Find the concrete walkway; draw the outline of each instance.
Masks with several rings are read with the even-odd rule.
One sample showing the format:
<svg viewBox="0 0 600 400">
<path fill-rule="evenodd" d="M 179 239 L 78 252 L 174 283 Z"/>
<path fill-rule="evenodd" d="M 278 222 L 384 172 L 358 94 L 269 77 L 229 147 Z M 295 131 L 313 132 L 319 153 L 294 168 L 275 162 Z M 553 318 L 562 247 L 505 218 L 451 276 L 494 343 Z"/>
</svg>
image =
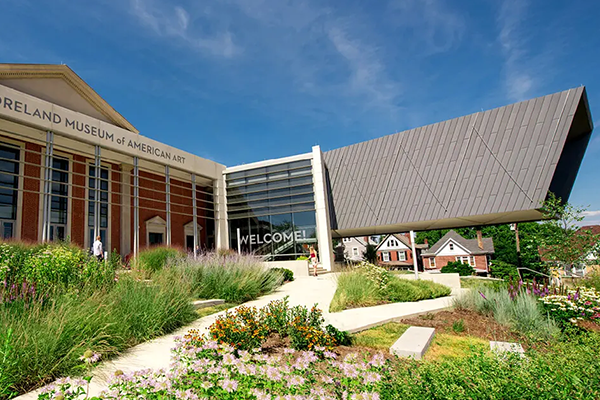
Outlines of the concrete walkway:
<svg viewBox="0 0 600 400">
<path fill-rule="evenodd" d="M 354 332 L 419 313 L 434 311 L 450 307 L 453 297 L 448 297 L 412 303 L 398 303 L 358 309 L 347 310 L 337 313 L 327 313 L 337 285 L 334 273 L 316 277 L 300 277 L 293 281 L 284 285 L 271 294 L 244 304 L 250 306 L 262 307 L 273 300 L 277 300 L 289 296 L 290 305 L 303 305 L 311 308 L 315 303 L 323 310 L 326 324 L 330 323 L 339 329 Z M 117 369 L 126 372 L 150 368 L 154 369 L 167 368 L 170 362 L 170 350 L 175 346 L 175 336 L 181 336 L 191 329 L 196 329 L 202 332 L 208 332 L 208 328 L 222 312 L 201 318 L 186 326 L 168 335 L 154 339 L 131 348 L 120 356 L 103 363 L 93 370 L 93 377 L 90 387 L 90 396 L 97 396 L 102 390 L 106 389 L 106 381 Z M 18 397 L 15 399 L 37 399 L 38 392 L 34 391 Z"/>
</svg>

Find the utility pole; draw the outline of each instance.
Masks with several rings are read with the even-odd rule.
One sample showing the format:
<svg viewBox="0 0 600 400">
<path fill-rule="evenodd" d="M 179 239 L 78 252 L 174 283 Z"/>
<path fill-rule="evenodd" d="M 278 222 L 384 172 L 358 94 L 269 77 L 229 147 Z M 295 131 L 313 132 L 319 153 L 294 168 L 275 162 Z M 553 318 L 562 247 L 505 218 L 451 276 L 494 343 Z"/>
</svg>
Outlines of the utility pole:
<svg viewBox="0 0 600 400">
<path fill-rule="evenodd" d="M 516 223 L 512 224 L 511 225 L 511 230 L 515 231 L 516 244 L 517 258 L 517 268 L 521 268 L 520 239 L 519 237 L 518 224 Z"/>
</svg>

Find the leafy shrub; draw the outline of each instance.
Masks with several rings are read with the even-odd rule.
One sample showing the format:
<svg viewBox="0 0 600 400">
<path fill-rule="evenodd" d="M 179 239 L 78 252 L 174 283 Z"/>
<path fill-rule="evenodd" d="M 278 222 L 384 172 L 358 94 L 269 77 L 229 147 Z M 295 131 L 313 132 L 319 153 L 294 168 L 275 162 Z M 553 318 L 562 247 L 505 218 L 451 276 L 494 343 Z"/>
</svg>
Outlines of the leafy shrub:
<svg viewBox="0 0 600 400">
<path fill-rule="evenodd" d="M 0 297 L 0 301 L 12 301 L 32 292 L 24 293 L 21 289 L 25 287 L 44 297 L 52 296 L 71 291 L 76 291 L 86 288 L 90 290 L 96 290 L 113 283 L 115 279 L 115 269 L 107 263 L 100 263 L 81 249 L 71 245 L 62 243 L 31 246 L 17 243 L 0 243 L 0 287 L 4 286 L 4 297 L 8 293 L 12 293 L 10 298 Z M 16 290 L 20 292 L 18 296 L 12 297 Z"/>
<path fill-rule="evenodd" d="M 457 333 L 459 333 L 464 332 L 465 328 L 463 319 L 459 319 L 459 320 L 453 322 L 452 326 L 452 330 Z"/>
<path fill-rule="evenodd" d="M 300 256 L 295 260 L 300 261 L 310 260 L 309 259 L 309 257 L 305 256 Z"/>
<path fill-rule="evenodd" d="M 226 311 L 224 316 L 219 316 L 209 329 L 211 336 L 219 343 L 224 343 L 229 344 L 239 350 L 248 350 L 260 347 L 268 335 L 268 330 L 259 317 L 259 311 L 254 307 L 239 306 L 232 312 Z"/>
<path fill-rule="evenodd" d="M 163 269 L 169 263 L 173 263 L 182 258 L 183 254 L 180 250 L 169 247 L 154 247 L 147 249 L 140 252 L 136 261 L 137 268 L 148 273 L 150 275 Z"/>
<path fill-rule="evenodd" d="M 329 323 L 326 327 L 326 331 L 334 340 L 336 344 L 344 346 L 350 346 L 352 343 L 352 338 L 350 334 L 346 331 L 341 331 Z"/>
<path fill-rule="evenodd" d="M 381 290 L 385 289 L 390 279 L 390 273 L 385 269 L 374 264 L 367 262 L 361 262 L 357 267 L 361 274 L 362 274 L 368 279 L 377 285 L 377 287 Z"/>
<path fill-rule="evenodd" d="M 272 272 L 257 258 L 249 255 L 229 254 L 224 256 L 214 253 L 209 253 L 201 256 L 196 259 L 190 257 L 178 260 L 172 267 L 182 271 L 190 279 L 194 296 L 201 299 L 223 299 L 227 302 L 234 303 L 241 303 L 255 299 L 260 296 L 271 292 L 276 288 L 281 285 L 283 278 L 281 274 Z"/>
<path fill-rule="evenodd" d="M 446 266 L 442 267 L 441 272 L 444 273 L 457 273 L 461 276 L 466 276 L 473 275 L 475 272 L 474 268 L 467 264 L 457 261 L 449 262 Z"/>
<path fill-rule="evenodd" d="M 492 260 L 490 267 L 490 273 L 493 277 L 498 278 L 509 280 L 509 279 L 518 280 L 519 275 L 515 265 L 499 260 Z"/>
<path fill-rule="evenodd" d="M 598 292 L 600 292 L 600 271 L 597 269 L 586 275 L 586 277 L 585 278 L 581 280 L 581 284 L 585 287 L 594 289 Z"/>
<path fill-rule="evenodd" d="M 212 338 L 219 343 L 226 343 L 239 350 L 247 350 L 260 347 L 270 334 L 278 333 L 281 338 L 289 337 L 293 348 L 297 350 L 315 350 L 320 347 L 330 348 L 339 343 L 338 340 L 348 341 L 348 333 L 337 331 L 334 327 L 323 328 L 324 321 L 322 311 L 314 306 L 310 310 L 303 306 L 289 307 L 288 298 L 281 300 L 272 301 L 259 310 L 242 306 L 232 312 L 219 317 L 209 329 Z"/>
<path fill-rule="evenodd" d="M 282 274 L 283 278 L 283 282 L 290 282 L 294 280 L 294 275 L 292 271 L 288 269 L 284 268 L 272 268 L 271 271 L 276 272 Z"/>
</svg>

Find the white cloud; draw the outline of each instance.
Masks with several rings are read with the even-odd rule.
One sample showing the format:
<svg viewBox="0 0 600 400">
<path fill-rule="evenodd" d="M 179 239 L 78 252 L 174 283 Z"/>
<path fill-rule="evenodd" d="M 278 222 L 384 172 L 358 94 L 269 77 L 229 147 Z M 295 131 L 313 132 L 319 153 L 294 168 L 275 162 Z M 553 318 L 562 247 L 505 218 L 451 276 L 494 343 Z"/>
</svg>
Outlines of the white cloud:
<svg viewBox="0 0 600 400">
<path fill-rule="evenodd" d="M 187 10 L 181 6 L 169 7 L 161 3 L 155 3 L 150 0 L 131 0 L 131 9 L 133 14 L 138 18 L 140 22 L 148 27 L 159 36 L 169 38 L 173 38 L 193 49 L 204 51 L 214 55 L 228 58 L 232 57 L 240 52 L 239 47 L 234 43 L 232 33 L 226 29 L 210 34 L 203 34 L 201 28 L 196 30 L 191 29 L 190 22 L 190 16 Z"/>
<path fill-rule="evenodd" d="M 534 87 L 536 83 L 532 74 L 524 65 L 527 52 L 527 41 L 521 31 L 521 27 L 527 10 L 527 0 L 504 0 L 501 6 L 498 22 L 500 30 L 498 38 L 505 61 L 504 69 L 505 79 L 505 84 L 508 97 L 512 100 L 519 101 L 526 99 Z"/>
<path fill-rule="evenodd" d="M 448 7 L 444 0 L 390 0 L 389 5 L 390 13 L 389 17 L 393 20 L 395 25 L 405 28 L 409 28 L 415 31 L 415 39 L 411 38 L 421 49 L 425 50 L 425 54 L 430 54 L 448 51 L 454 47 L 461 40 L 466 29 L 466 25 L 463 16 Z"/>
</svg>

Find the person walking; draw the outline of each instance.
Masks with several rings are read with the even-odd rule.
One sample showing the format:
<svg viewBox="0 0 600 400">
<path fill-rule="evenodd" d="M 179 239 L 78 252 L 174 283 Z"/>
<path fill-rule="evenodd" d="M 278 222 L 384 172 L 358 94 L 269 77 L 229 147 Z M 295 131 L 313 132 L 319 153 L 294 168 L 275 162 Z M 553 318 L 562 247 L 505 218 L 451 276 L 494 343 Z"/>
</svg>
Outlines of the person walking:
<svg viewBox="0 0 600 400">
<path fill-rule="evenodd" d="M 313 267 L 314 275 L 316 277 L 318 276 L 317 269 L 317 265 L 318 261 L 317 252 L 314 247 L 314 246 L 311 245 L 309 249 L 309 256 L 312 267 Z"/>
<path fill-rule="evenodd" d="M 103 249 L 103 245 L 101 241 L 101 236 L 97 236 L 96 239 L 93 244 L 93 254 L 97 259 L 99 262 L 103 260 L 103 253 L 104 253 Z"/>
</svg>

